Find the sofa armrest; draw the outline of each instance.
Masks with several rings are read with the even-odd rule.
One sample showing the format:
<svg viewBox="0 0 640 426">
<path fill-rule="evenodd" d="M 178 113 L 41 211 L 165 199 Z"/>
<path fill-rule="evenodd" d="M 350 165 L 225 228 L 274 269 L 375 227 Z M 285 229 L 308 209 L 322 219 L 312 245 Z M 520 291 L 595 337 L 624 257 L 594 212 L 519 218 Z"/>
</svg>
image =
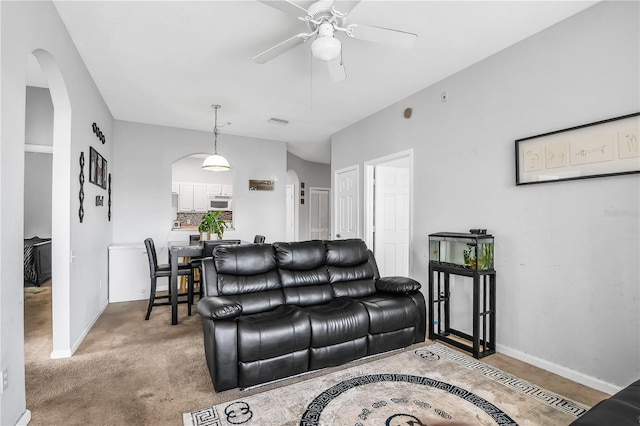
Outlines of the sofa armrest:
<svg viewBox="0 0 640 426">
<path fill-rule="evenodd" d="M 200 315 L 206 318 L 214 320 L 227 319 L 232 319 L 240 316 L 242 312 L 242 306 L 238 303 L 224 297 L 217 296 L 203 297 L 198 303 L 197 308 Z"/>
<path fill-rule="evenodd" d="M 407 294 L 412 293 L 417 291 L 421 288 L 421 284 L 415 280 L 407 277 L 394 276 L 390 277 L 382 277 L 377 280 L 375 285 L 377 290 L 381 292 L 401 294 Z"/>
</svg>

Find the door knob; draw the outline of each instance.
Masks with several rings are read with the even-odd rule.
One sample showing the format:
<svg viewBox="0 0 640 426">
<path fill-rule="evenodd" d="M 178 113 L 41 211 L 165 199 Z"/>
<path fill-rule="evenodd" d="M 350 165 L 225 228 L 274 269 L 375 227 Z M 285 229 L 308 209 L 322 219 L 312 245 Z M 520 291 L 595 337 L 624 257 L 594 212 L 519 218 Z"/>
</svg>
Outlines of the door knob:
<svg viewBox="0 0 640 426">
<path fill-rule="evenodd" d="M 338 233 L 337 235 L 336 233 L 336 237 L 339 238 L 342 236 Z"/>
</svg>

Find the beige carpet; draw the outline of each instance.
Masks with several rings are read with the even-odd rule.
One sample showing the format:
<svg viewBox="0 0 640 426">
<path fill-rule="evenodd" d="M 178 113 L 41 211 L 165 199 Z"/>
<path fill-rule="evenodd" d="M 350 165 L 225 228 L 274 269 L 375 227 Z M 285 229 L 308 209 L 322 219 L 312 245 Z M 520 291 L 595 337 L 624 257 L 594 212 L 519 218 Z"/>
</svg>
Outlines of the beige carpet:
<svg viewBox="0 0 640 426">
<path fill-rule="evenodd" d="M 42 286 L 46 291 L 25 295 L 25 359 L 27 406 L 33 415 L 30 426 L 121 425 L 179 426 L 183 424 L 183 413 L 249 397 L 253 395 L 365 363 L 361 361 L 345 366 L 325 370 L 246 391 L 236 389 L 218 393 L 214 392 L 206 365 L 203 347 L 201 320 L 197 315 L 187 317 L 185 304 L 179 307 L 179 325 L 170 326 L 170 310 L 168 306 L 154 307 L 150 320 L 145 322 L 146 301 L 116 303 L 109 305 L 71 358 L 52 360 L 51 315 L 51 283 Z M 483 359 L 484 363 L 489 364 L 587 405 L 593 405 L 608 396 L 607 395 L 501 354 L 496 354 Z"/>
<path fill-rule="evenodd" d="M 527 426 L 550 425 L 567 425 L 589 408 L 583 405 L 509 374 L 440 344 L 435 343 L 356 366 L 278 389 L 236 400 L 182 415 L 185 426 L 229 426 L 241 424 L 246 426 L 343 425 L 379 425 L 400 424 L 431 425 L 435 422 L 476 425 L 516 425 Z"/>
</svg>

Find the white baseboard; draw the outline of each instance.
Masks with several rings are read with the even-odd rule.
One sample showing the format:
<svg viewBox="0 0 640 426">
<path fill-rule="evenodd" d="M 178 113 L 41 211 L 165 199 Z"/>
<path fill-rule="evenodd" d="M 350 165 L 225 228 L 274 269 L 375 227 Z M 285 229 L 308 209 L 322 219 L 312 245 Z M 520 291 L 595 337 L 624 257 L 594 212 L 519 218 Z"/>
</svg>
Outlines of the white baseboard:
<svg viewBox="0 0 640 426">
<path fill-rule="evenodd" d="M 573 381 L 597 390 L 610 394 L 616 393 L 623 388 L 576 371 L 533 356 L 528 354 L 503 345 L 496 345 L 497 352 L 511 357 L 556 374 Z"/>
<path fill-rule="evenodd" d="M 104 304 L 100 308 L 97 313 L 92 320 L 85 329 L 78 339 L 74 343 L 70 349 L 60 350 L 54 350 L 50 355 L 50 359 L 55 359 L 68 358 L 72 356 L 89 332 L 93 326 L 109 304 L 108 300 L 105 300 Z"/>
<path fill-rule="evenodd" d="M 31 419 L 31 414 L 30 410 L 27 409 L 23 414 L 16 424 L 16 426 L 26 426 L 30 423 Z"/>
</svg>

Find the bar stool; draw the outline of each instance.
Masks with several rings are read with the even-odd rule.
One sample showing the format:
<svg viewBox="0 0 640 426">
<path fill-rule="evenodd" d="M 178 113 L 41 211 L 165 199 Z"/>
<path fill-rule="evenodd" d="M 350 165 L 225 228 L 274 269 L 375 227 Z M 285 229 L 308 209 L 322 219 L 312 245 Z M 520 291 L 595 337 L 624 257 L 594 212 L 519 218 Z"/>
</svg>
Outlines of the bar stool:
<svg viewBox="0 0 640 426">
<path fill-rule="evenodd" d="M 182 276 L 180 277 L 179 286 L 180 291 L 183 292 L 188 291 L 187 284 L 188 286 L 187 276 Z M 200 234 L 190 234 L 189 237 L 189 241 L 190 243 L 199 242 L 200 240 Z M 187 264 L 192 260 L 188 257 L 186 257 L 182 259 L 183 263 Z"/>
<path fill-rule="evenodd" d="M 144 241 L 149 262 L 150 276 L 150 289 L 149 302 L 145 320 L 149 319 L 153 306 L 157 306 L 170 305 L 171 291 L 170 281 L 169 284 L 169 290 L 168 294 L 157 295 L 157 278 L 166 277 L 170 279 L 171 273 L 171 268 L 170 264 L 162 264 L 158 265 L 157 260 L 157 256 L 154 243 L 152 238 L 148 238 Z M 188 315 L 191 316 L 191 305 L 189 302 L 193 297 L 193 286 L 190 285 L 187 293 L 178 293 L 178 296 L 187 296 L 187 300 L 179 300 L 178 303 L 188 303 Z M 191 276 L 191 269 L 189 263 L 179 263 L 178 268 L 178 276 Z M 168 299 L 163 302 L 157 302 L 156 299 Z"/>
</svg>

